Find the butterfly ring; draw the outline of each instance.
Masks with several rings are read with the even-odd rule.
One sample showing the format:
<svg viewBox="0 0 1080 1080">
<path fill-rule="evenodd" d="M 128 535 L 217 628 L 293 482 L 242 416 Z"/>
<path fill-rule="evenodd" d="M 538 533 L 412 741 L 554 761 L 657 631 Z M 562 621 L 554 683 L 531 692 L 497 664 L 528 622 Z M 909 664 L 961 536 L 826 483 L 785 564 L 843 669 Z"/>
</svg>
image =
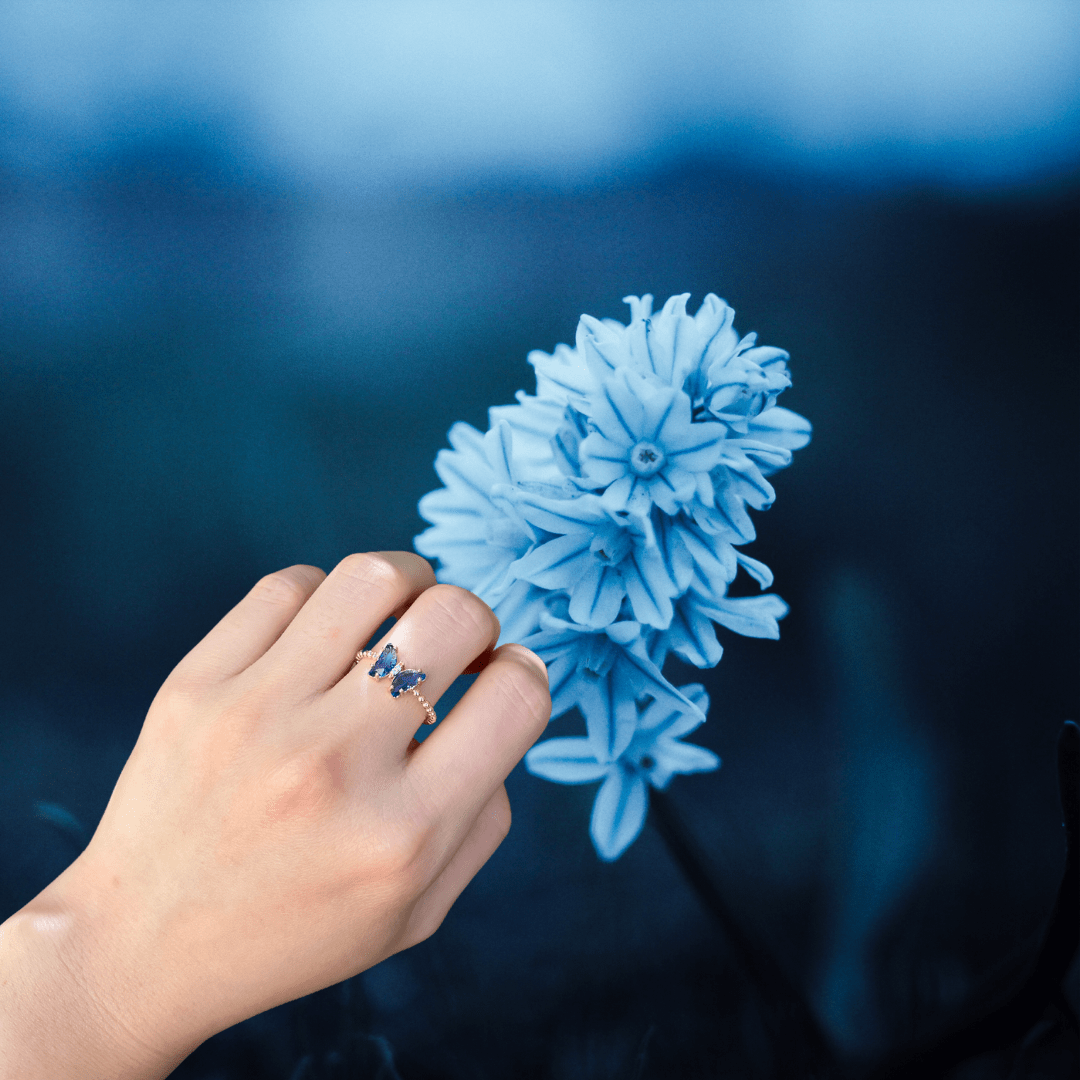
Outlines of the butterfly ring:
<svg viewBox="0 0 1080 1080">
<path fill-rule="evenodd" d="M 415 669 L 406 669 L 398 659 L 396 647 L 388 642 L 379 654 L 374 664 L 368 671 L 369 676 L 378 679 L 391 677 L 391 696 L 395 698 L 406 692 L 411 692 L 419 701 L 427 714 L 424 724 L 433 724 L 437 721 L 434 709 L 420 693 L 417 688 L 418 684 L 426 679 L 426 673 Z M 374 650 L 362 650 L 356 654 L 354 665 L 363 657 L 375 657 Z"/>
</svg>

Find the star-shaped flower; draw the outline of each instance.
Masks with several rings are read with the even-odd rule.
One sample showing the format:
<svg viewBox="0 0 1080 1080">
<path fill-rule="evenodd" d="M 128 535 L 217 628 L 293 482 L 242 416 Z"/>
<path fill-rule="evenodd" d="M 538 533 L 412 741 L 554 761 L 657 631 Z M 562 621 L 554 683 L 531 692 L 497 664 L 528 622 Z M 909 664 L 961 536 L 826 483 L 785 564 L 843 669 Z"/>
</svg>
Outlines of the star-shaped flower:
<svg viewBox="0 0 1080 1080">
<path fill-rule="evenodd" d="M 739 341 L 733 350 L 712 359 L 707 368 L 706 396 L 710 413 L 736 432 L 746 433 L 748 421 L 774 405 L 778 395 L 792 383 L 786 365 L 789 355 L 785 350 L 773 347 L 756 346 L 757 334 L 752 332 Z"/>
<path fill-rule="evenodd" d="M 631 739 L 617 757 L 599 758 L 591 738 L 574 737 L 549 739 L 537 744 L 525 756 L 526 769 L 533 774 L 559 783 L 580 784 L 603 779 L 592 808 L 590 834 L 598 854 L 607 861 L 616 859 L 635 840 L 643 827 L 648 807 L 648 785 L 663 791 L 675 774 L 710 771 L 719 767 L 720 758 L 708 749 L 679 740 L 702 723 L 708 708 L 708 697 L 700 683 L 682 687 L 679 692 L 694 705 L 694 710 L 683 710 L 666 699 L 653 700 L 641 713 Z"/>
<path fill-rule="evenodd" d="M 543 540 L 510 566 L 510 573 L 544 589 L 565 591 L 569 597 L 569 619 L 586 627 L 601 628 L 617 619 L 624 597 L 628 597 L 636 620 L 663 629 L 672 618 L 672 598 L 680 590 L 656 541 L 650 518 L 612 514 L 597 495 L 585 494 L 573 498 L 553 499 L 519 489 L 506 492 L 506 497 L 512 498 L 521 517 L 541 533 L 554 534 L 553 538 Z"/>
<path fill-rule="evenodd" d="M 510 586 L 515 578 L 506 574 L 510 564 L 530 550 L 538 538 L 534 529 L 520 516 L 511 502 L 491 495 L 497 484 L 512 485 L 515 478 L 512 464 L 512 437 L 509 425 L 502 421 L 485 435 L 461 421 L 451 428 L 448 437 L 453 449 L 439 451 L 434 467 L 445 486 L 423 496 L 418 505 L 419 513 L 433 525 L 414 539 L 418 553 L 442 560 L 441 579 L 468 589 L 493 604 Z"/>
<path fill-rule="evenodd" d="M 580 443 L 581 485 L 603 490 L 604 504 L 611 510 L 645 514 L 653 502 L 667 514 L 674 514 L 695 495 L 720 460 L 725 430 L 719 423 L 691 423 L 691 400 L 685 392 L 624 368 L 603 381 L 599 392 L 589 401 L 588 424 L 591 433 Z"/>
<path fill-rule="evenodd" d="M 646 697 L 667 702 L 669 709 L 695 711 L 697 707 L 673 686 L 648 656 L 641 624 L 622 619 L 597 632 L 565 618 L 565 599 L 553 598 L 540 618 L 541 629 L 520 642 L 538 654 L 547 665 L 553 718 L 577 706 L 586 720 L 586 727 L 597 761 L 615 760 L 628 746 L 639 720 L 637 704 Z"/>
</svg>

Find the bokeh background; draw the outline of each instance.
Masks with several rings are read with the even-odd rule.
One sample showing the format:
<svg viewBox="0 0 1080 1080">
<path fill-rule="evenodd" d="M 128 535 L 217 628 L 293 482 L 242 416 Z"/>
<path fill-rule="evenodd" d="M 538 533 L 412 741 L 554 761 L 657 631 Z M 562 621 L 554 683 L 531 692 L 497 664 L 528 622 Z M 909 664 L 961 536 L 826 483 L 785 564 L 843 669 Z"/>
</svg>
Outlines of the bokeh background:
<svg viewBox="0 0 1080 1080">
<path fill-rule="evenodd" d="M 572 341 L 580 314 L 625 318 L 624 294 L 718 293 L 737 310 L 736 327 L 789 350 L 795 383 L 781 402 L 813 420 L 815 439 L 783 474 L 750 553 L 770 564 L 791 611 L 777 643 L 721 633 L 726 655 L 704 678 L 714 705 L 696 739 L 722 755 L 719 772 L 675 780 L 670 792 L 733 910 L 769 944 L 848 1062 L 871 1064 L 945 1028 L 990 986 L 1006 993 L 1035 953 L 1065 857 L 1053 753 L 1062 720 L 1077 716 L 1077 291 L 1080 256 L 1080 8 L 1070 1 L 540 3 L 5 2 L 0 12 L 0 549 L 6 569 L 0 637 L 0 919 L 26 902 L 72 860 L 99 818 L 154 693 L 174 665 L 261 575 L 297 561 L 331 567 L 353 550 L 411 548 L 418 497 L 438 484 L 431 463 L 455 420 L 486 428 L 486 409 L 534 386 L 527 351 Z M 617 863 L 599 862 L 586 835 L 593 788 L 553 786 L 516 769 L 509 779 L 514 829 L 432 939 L 350 982 L 350 1020 L 336 991 L 272 1011 L 209 1041 L 176 1075 L 195 1078 L 341 1075 L 324 1052 L 348 1024 L 365 1036 L 369 1065 L 348 1075 L 493 1078 L 773 1076 L 778 1066 L 727 947 L 652 825 Z M 1043 1048 L 1045 1075 L 1076 1075 L 1065 1036 Z M 971 1076 L 1004 1076 L 1007 1063 L 988 1057 Z M 572 715 L 551 732 L 577 733 Z"/>
</svg>

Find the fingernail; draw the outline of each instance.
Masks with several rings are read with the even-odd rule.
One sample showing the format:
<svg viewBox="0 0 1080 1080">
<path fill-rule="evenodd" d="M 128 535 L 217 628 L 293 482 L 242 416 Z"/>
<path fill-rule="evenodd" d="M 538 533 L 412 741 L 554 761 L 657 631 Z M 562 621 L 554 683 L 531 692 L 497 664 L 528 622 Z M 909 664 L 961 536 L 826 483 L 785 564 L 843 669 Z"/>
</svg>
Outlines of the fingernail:
<svg viewBox="0 0 1080 1080">
<path fill-rule="evenodd" d="M 548 681 L 548 677 L 546 665 L 535 653 L 523 646 L 515 644 L 512 647 L 516 656 L 525 662 L 540 674 L 546 684 Z"/>
</svg>

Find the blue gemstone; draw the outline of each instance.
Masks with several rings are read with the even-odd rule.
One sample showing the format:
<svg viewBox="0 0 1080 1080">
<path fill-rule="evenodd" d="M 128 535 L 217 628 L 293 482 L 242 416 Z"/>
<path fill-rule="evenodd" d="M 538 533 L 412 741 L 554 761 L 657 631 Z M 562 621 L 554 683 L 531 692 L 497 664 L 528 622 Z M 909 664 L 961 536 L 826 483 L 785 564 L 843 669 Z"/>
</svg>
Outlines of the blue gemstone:
<svg viewBox="0 0 1080 1080">
<path fill-rule="evenodd" d="M 426 674 L 418 670 L 406 669 L 395 675 L 391 687 L 391 696 L 396 697 L 403 693 L 411 690 L 426 678 Z"/>
<path fill-rule="evenodd" d="M 390 674 L 393 669 L 397 666 L 397 655 L 395 647 L 388 643 L 383 649 L 368 673 L 371 677 L 382 678 Z"/>
</svg>

